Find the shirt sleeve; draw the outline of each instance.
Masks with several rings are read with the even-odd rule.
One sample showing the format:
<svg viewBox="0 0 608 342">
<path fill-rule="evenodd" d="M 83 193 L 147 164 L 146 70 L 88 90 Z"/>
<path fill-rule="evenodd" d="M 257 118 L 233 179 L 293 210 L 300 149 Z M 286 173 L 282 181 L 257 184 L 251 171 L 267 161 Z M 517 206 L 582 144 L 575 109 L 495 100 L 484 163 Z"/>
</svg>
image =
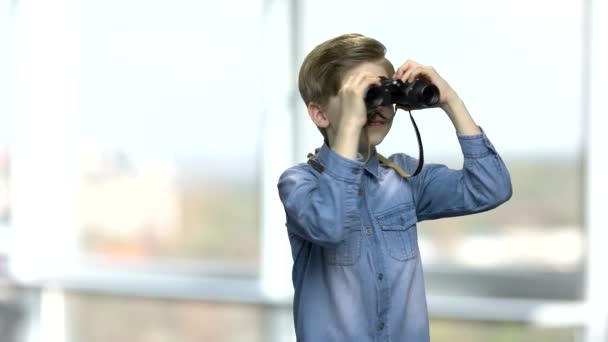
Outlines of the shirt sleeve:
<svg viewBox="0 0 608 342">
<path fill-rule="evenodd" d="M 459 170 L 450 169 L 440 164 L 425 164 L 420 174 L 410 179 L 413 188 L 418 221 L 471 214 L 490 210 L 509 200 L 512 195 L 512 188 L 510 176 L 505 164 L 483 131 L 479 134 L 467 136 L 458 135 L 458 139 L 464 158 L 463 168 Z M 416 165 L 416 160 L 408 156 L 402 155 L 397 161 L 404 164 L 407 170 Z"/>
<path fill-rule="evenodd" d="M 288 231 L 304 239 L 320 245 L 333 245 L 344 240 L 347 230 L 359 227 L 360 219 L 357 204 L 357 197 L 361 185 L 364 163 L 344 158 L 331 149 L 322 172 L 314 171 L 307 164 L 301 164 L 288 169 L 281 175 L 278 184 L 279 195 L 286 213 Z"/>
</svg>

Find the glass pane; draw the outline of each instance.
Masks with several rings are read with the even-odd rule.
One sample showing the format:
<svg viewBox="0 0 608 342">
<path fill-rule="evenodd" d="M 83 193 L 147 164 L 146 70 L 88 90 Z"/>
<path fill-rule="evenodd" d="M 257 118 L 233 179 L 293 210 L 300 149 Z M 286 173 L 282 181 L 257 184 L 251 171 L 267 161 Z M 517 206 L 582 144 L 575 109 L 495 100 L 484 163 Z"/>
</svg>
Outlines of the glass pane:
<svg viewBox="0 0 608 342">
<path fill-rule="evenodd" d="M 490 212 L 463 217 L 423 222 L 419 224 L 419 239 L 426 270 L 453 273 L 464 268 L 486 272 L 497 269 L 530 272 L 542 271 L 569 274 L 580 272 L 584 254 L 585 236 L 582 227 L 583 130 L 582 27 L 582 2 L 574 0 L 556 3 L 548 0 L 530 2 L 522 0 L 508 1 L 443 1 L 409 2 L 391 1 L 382 5 L 401 15 L 398 19 L 405 23 L 403 30 L 395 30 L 393 25 L 378 25 L 376 21 L 366 20 L 368 4 L 362 1 L 337 1 L 329 3 L 313 0 L 305 2 L 303 13 L 316 13 L 304 17 L 301 28 L 303 38 L 302 51 L 307 52 L 317 44 L 331 37 L 348 32 L 359 32 L 378 39 L 386 45 L 388 58 L 397 66 L 409 59 L 434 66 L 461 96 L 477 123 L 482 127 L 505 161 L 511 173 L 513 186 L 513 196 L 509 202 Z M 461 168 L 462 158 L 452 123 L 439 108 L 413 112 L 421 132 L 424 145 L 426 162 L 444 163 L 453 168 Z M 378 150 L 385 155 L 400 152 L 418 156 L 417 142 L 406 112 L 399 111 L 391 131 Z M 330 17 L 333 11 L 345 6 L 352 9 L 350 16 Z M 328 27 L 313 24 L 325 20 L 334 24 Z M 323 141 L 318 135 L 318 146 Z M 422 30 L 425 34 L 413 34 Z"/>
<path fill-rule="evenodd" d="M 427 263 L 458 265 L 479 269 L 491 269 L 497 267 L 545 271 L 549 270 L 565 272 L 577 271 L 583 261 L 585 244 L 583 238 L 581 215 L 583 210 L 581 200 L 582 172 L 581 161 L 566 157 L 561 159 L 549 157 L 532 160 L 523 156 L 508 156 L 504 157 L 511 175 L 514 194 L 510 201 L 493 211 L 470 216 L 446 219 L 421 223 L 422 243 L 425 248 L 425 259 Z"/>
<path fill-rule="evenodd" d="M 175 301 L 155 299 L 133 298 L 79 294 L 69 294 L 66 303 L 68 327 L 68 339 L 74 341 L 103 342 L 107 341 L 124 342 L 146 342 L 167 341 L 178 342 L 211 341 L 221 342 L 262 341 L 263 311 L 261 307 L 239 304 L 224 304 L 187 301 Z"/>
<path fill-rule="evenodd" d="M 421 238 L 425 263 L 442 267 L 448 265 L 488 271 L 498 268 L 534 272 L 550 272 L 575 273 L 580 271 L 585 252 L 582 197 L 583 163 L 582 136 L 582 77 L 582 3 L 578 1 L 555 2 L 541 1 L 531 7 L 524 1 L 500 1 L 491 5 L 480 1 L 460 3 L 467 23 L 454 33 L 463 37 L 461 43 L 468 47 L 464 57 L 449 61 L 437 57 L 437 64 L 447 63 L 446 74 L 463 97 L 476 120 L 486 131 L 511 171 L 514 195 L 509 202 L 490 212 L 465 217 L 425 222 L 420 225 Z M 450 125 L 433 120 L 425 121 L 422 112 L 416 116 L 422 121 L 430 161 L 445 162 L 454 167 L 459 167 L 463 160 L 453 158 L 458 152 Z M 452 146 L 452 151 L 438 151 L 445 146 Z M 477 34 L 465 35 L 472 30 L 478 30 Z M 572 84 L 571 90 L 560 84 Z M 454 68 L 456 63 L 461 64 L 459 69 Z M 470 63 L 462 60 L 471 57 Z"/>
<path fill-rule="evenodd" d="M 514 341 L 523 342 L 571 342 L 578 341 L 577 336 L 578 330 L 570 327 L 566 328 L 545 328 L 533 326 L 522 323 L 495 322 L 459 321 L 437 320 L 431 320 L 430 324 L 431 340 L 435 342 L 454 341 L 454 335 L 465 341 L 472 342 L 489 342 L 487 341 L 500 342 Z"/>
<path fill-rule="evenodd" d="M 81 7 L 80 119 L 81 167 L 82 247 L 87 255 L 108 260 L 175 263 L 174 271 L 193 263 L 198 267 L 209 266 L 226 272 L 251 273 L 256 271 L 259 257 L 258 196 L 258 147 L 261 110 L 254 82 L 260 75 L 252 66 L 259 37 L 261 3 L 254 1 L 228 1 L 217 3 L 182 1 L 135 2 L 113 1 L 83 1 Z"/>
<path fill-rule="evenodd" d="M 0 6 L 0 76 L 0 119 L 0 257 L 7 250 L 8 236 L 8 227 L 10 219 L 9 178 L 11 151 L 15 136 L 16 88 L 17 88 L 16 75 L 17 66 L 16 47 L 16 28 L 14 12 L 12 7 L 5 3 L 4 6 Z M 0 273 L 2 268 L 0 265 Z"/>
<path fill-rule="evenodd" d="M 8 230 L 10 217 L 9 184 L 9 166 L 10 158 L 8 146 L 0 144 L 0 274 L 3 274 L 5 270 L 3 266 L 4 260 L 3 255 L 8 251 Z"/>
</svg>

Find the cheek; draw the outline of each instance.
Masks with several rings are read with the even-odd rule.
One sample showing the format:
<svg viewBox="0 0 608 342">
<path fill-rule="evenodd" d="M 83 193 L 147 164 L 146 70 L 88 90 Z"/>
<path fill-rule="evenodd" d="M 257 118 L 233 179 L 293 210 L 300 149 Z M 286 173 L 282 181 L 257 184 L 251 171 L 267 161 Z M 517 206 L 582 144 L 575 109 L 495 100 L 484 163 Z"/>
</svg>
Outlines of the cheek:
<svg viewBox="0 0 608 342">
<path fill-rule="evenodd" d="M 392 119 L 394 117 L 395 113 L 394 107 L 392 106 L 388 107 L 386 107 L 382 109 L 382 113 L 384 117 L 388 119 Z"/>
<path fill-rule="evenodd" d="M 392 125 L 393 122 L 395 117 L 395 114 L 394 113 L 392 114 L 388 117 L 389 123 L 389 128 L 391 124 Z"/>
<path fill-rule="evenodd" d="M 384 134 L 387 134 L 391 128 L 392 126 L 392 119 L 387 125 L 384 130 Z"/>
</svg>

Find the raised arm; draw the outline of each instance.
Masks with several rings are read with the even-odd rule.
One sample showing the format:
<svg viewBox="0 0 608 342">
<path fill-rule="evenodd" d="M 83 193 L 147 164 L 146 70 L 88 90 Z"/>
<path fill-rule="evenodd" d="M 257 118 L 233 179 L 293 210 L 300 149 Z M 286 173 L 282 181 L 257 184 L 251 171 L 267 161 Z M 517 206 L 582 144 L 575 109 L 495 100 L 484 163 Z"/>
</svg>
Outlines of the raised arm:
<svg viewBox="0 0 608 342">
<path fill-rule="evenodd" d="M 330 245 L 338 243 L 344 240 L 346 231 L 360 227 L 359 211 L 357 205 L 357 198 L 361 183 L 363 171 L 363 163 L 345 158 L 330 149 L 322 172 L 314 171 L 306 165 L 299 165 L 286 170 L 281 176 L 278 183 L 279 194 L 287 216 L 287 226 L 290 232 L 295 234 L 306 240 L 322 245 Z"/>
<path fill-rule="evenodd" d="M 437 164 L 426 164 L 419 175 L 410 179 L 413 189 L 417 214 L 419 221 L 438 218 L 470 214 L 489 210 L 507 201 L 512 196 L 512 187 L 509 173 L 505 165 L 493 146 L 484 133 L 468 136 L 459 136 L 458 138 L 464 157 L 463 167 L 459 170 L 450 169 L 443 165 Z M 414 170 L 416 163 L 415 159 L 402 155 L 395 155 L 390 158 L 407 169 Z"/>
<path fill-rule="evenodd" d="M 464 157 L 464 162 L 462 170 L 452 170 L 442 165 L 432 164 L 426 165 L 418 176 L 411 179 L 415 192 L 418 219 L 421 220 L 452 216 L 462 215 L 489 210 L 508 200 L 512 194 L 512 187 L 508 170 L 494 147 L 481 129 L 475 122 L 468 111 L 464 103 L 457 94 L 443 78 L 439 75 L 433 67 L 424 65 L 408 60 L 396 71 L 393 77 L 409 83 L 420 77 L 427 79 L 439 88 L 440 95 L 439 106 L 448 116 L 455 128 Z M 411 164 L 416 162 L 402 155 L 394 158 L 405 167 L 411 170 Z"/>
</svg>

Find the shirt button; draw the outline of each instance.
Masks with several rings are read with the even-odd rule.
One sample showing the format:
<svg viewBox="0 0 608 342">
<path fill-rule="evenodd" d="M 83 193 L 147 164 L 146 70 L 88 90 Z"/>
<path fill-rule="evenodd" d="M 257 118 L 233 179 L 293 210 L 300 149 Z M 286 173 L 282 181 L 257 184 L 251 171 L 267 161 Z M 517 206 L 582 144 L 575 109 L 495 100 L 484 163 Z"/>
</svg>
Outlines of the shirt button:
<svg viewBox="0 0 608 342">
<path fill-rule="evenodd" d="M 366 234 L 368 235 L 372 235 L 373 232 L 372 229 L 368 228 L 366 230 Z"/>
<path fill-rule="evenodd" d="M 351 172 L 356 175 L 360 173 L 360 169 L 352 169 Z"/>
<path fill-rule="evenodd" d="M 380 322 L 378 325 L 378 330 L 383 330 L 385 325 L 384 322 Z"/>
<path fill-rule="evenodd" d="M 379 273 L 378 275 L 378 279 L 381 280 L 383 279 L 383 273 Z"/>
<path fill-rule="evenodd" d="M 358 193 L 359 196 L 363 196 L 363 190 L 359 190 Z"/>
</svg>

